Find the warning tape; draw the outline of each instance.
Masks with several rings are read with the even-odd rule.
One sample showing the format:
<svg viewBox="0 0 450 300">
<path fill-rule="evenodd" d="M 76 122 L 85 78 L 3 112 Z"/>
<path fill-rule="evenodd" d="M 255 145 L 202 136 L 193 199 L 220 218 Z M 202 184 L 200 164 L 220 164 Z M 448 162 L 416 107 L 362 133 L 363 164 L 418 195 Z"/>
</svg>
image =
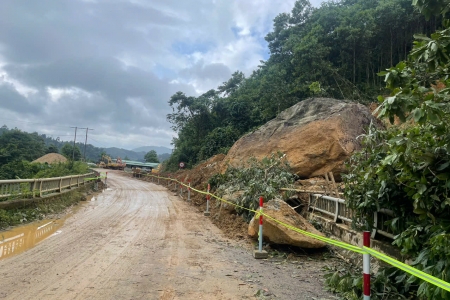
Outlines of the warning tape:
<svg viewBox="0 0 450 300">
<path fill-rule="evenodd" d="M 258 211 L 241 206 L 226 200 L 208 192 L 206 192 L 190 187 L 192 190 L 204 195 L 210 195 L 218 200 L 228 204 L 254 213 L 258 215 L 261 214 L 265 217 L 283 226 L 296 232 L 335 246 L 361 254 L 369 254 L 381 260 L 429 283 L 450 292 L 450 283 L 403 263 L 389 256 L 368 247 L 359 247 L 343 242 L 328 238 L 305 231 L 278 220 L 263 212 Z M 189 187 L 176 179 L 146 174 L 143 176 L 150 176 L 162 179 L 174 181 L 184 186 Z"/>
<path fill-rule="evenodd" d="M 425 281 L 434 285 L 450 292 L 450 283 L 447 282 L 431 275 L 415 268 L 403 263 L 373 249 L 367 247 L 363 247 L 364 251 L 369 254 L 379 259 L 408 273 Z"/>
<path fill-rule="evenodd" d="M 85 178 L 84 179 L 89 181 L 90 180 L 95 180 L 99 179 L 108 178 L 105 176 L 97 176 L 99 177 Z"/>
</svg>

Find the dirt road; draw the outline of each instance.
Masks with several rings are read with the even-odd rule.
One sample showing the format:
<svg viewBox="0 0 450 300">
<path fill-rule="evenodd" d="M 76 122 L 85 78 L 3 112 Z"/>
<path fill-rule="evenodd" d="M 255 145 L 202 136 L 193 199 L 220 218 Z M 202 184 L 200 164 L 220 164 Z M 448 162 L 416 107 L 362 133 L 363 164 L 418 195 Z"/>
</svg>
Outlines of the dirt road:
<svg viewBox="0 0 450 300">
<path fill-rule="evenodd" d="M 322 289 L 320 264 L 315 266 L 313 262 L 259 261 L 253 259 L 249 250 L 225 238 L 217 228 L 194 208 L 161 186 L 132 179 L 117 172 L 108 172 L 109 188 L 93 200 L 83 204 L 73 215 L 68 218 L 58 232 L 24 253 L 0 260 L 0 298 L 9 299 L 273 299 L 335 299 Z"/>
</svg>

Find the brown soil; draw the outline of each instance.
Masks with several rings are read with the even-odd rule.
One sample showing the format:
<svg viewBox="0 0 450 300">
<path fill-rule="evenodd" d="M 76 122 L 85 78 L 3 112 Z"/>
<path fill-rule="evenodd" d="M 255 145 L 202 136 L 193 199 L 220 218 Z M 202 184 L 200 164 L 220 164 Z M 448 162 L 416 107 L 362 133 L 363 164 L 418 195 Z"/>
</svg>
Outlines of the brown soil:
<svg viewBox="0 0 450 300">
<path fill-rule="evenodd" d="M 109 171 L 108 176 L 108 188 L 102 193 L 84 204 L 52 235 L 29 250 L 15 256 L 10 256 L 0 261 L 0 276 L 2 280 L 0 298 L 9 299 L 287 299 L 336 299 L 333 295 L 323 290 L 322 268 L 334 261 L 327 252 L 307 253 L 299 249 L 290 249 L 288 255 L 286 249 L 270 249 L 270 258 L 266 260 L 254 260 L 248 248 L 253 248 L 244 241 L 235 241 L 227 238 L 208 218 L 199 213 L 200 209 L 168 191 L 165 186 L 137 180 L 118 171 Z"/>
<path fill-rule="evenodd" d="M 52 164 L 53 163 L 62 163 L 67 162 L 67 160 L 63 155 L 56 153 L 49 153 L 33 161 L 33 162 L 44 163 Z"/>
<path fill-rule="evenodd" d="M 186 183 L 190 182 L 192 187 L 199 190 L 207 191 L 208 181 L 213 175 L 219 174 L 223 170 L 224 160 L 226 156 L 223 154 L 218 154 L 199 164 L 191 170 L 180 170 L 175 173 L 170 174 L 168 173 L 160 175 L 173 178 Z M 235 240 L 244 240 L 250 243 L 252 241 L 248 234 L 248 224 L 240 216 L 225 210 L 220 210 L 220 201 L 213 198 L 210 201 L 210 205 L 211 219 L 214 224 L 221 229 L 224 235 Z M 206 208 L 206 198 L 204 195 L 193 192 L 191 195 L 192 202 L 199 212 L 204 212 Z M 214 194 L 214 189 L 210 191 Z"/>
</svg>

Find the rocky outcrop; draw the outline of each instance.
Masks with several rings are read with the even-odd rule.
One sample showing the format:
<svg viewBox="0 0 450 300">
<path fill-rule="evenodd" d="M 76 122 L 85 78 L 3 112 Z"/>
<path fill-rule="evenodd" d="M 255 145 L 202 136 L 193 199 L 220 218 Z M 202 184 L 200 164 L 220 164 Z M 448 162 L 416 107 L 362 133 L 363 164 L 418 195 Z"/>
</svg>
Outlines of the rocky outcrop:
<svg viewBox="0 0 450 300">
<path fill-rule="evenodd" d="M 228 190 L 227 189 L 222 197 L 225 201 L 230 202 L 228 203 L 224 202 L 221 202 L 221 204 L 222 208 L 226 210 L 231 212 L 236 210 L 236 208 L 233 204 L 237 204 L 236 203 L 236 201 L 243 196 L 245 192 L 243 191 L 236 191 L 232 192 Z M 228 204 L 231 203 L 233 203 L 232 204 Z"/>
<path fill-rule="evenodd" d="M 286 154 L 294 172 L 301 178 L 308 178 L 322 175 L 328 172 L 333 172 L 337 178 L 343 170 L 343 162 L 356 150 L 361 147 L 356 138 L 365 132 L 370 123 L 379 124 L 377 119 L 372 116 L 370 110 L 361 104 L 327 98 L 312 98 L 300 102 L 279 114 L 275 119 L 270 121 L 255 131 L 244 136 L 235 143 L 224 160 L 224 163 L 234 166 L 242 166 L 251 156 L 261 159 L 275 152 L 280 151 Z"/>
<path fill-rule="evenodd" d="M 276 244 L 285 244 L 305 248 L 321 248 L 327 245 L 323 242 L 312 238 L 294 231 L 268 218 L 264 218 L 263 225 L 263 237 L 265 241 Z M 266 203 L 263 210 L 265 214 L 266 214 L 277 220 L 305 231 L 313 233 L 321 236 L 325 236 L 317 230 L 291 207 L 285 202 L 279 199 L 273 199 Z M 254 217 L 249 224 L 248 234 L 253 237 L 257 238 L 259 229 L 259 219 Z"/>
</svg>

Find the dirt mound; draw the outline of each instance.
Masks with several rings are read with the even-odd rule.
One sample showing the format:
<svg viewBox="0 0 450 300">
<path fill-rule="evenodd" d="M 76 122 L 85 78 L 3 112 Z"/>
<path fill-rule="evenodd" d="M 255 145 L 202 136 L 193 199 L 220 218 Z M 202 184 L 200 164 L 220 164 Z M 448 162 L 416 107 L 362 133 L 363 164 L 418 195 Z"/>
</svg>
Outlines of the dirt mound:
<svg viewBox="0 0 450 300">
<path fill-rule="evenodd" d="M 206 191 L 207 189 L 209 179 L 214 175 L 220 173 L 223 166 L 223 161 L 226 156 L 223 154 L 218 154 L 199 164 L 190 170 L 180 170 L 175 173 L 169 174 L 162 174 L 162 176 L 169 176 L 178 180 L 186 183 L 190 182 L 192 187 L 199 190 Z M 247 234 L 248 228 L 248 224 L 239 216 L 234 212 L 227 211 L 223 209 L 220 209 L 220 201 L 212 198 L 210 202 L 210 206 L 211 218 L 214 224 L 218 226 L 228 238 L 239 239 L 249 239 Z M 202 213 L 206 208 L 206 196 L 192 191 L 191 198 L 192 204 L 196 206 Z M 210 193 L 215 193 L 213 188 Z"/>
<path fill-rule="evenodd" d="M 56 153 L 49 153 L 33 161 L 33 162 L 44 163 L 52 164 L 57 163 L 62 163 L 67 162 L 67 157 L 66 159 L 63 155 Z"/>
<path fill-rule="evenodd" d="M 223 160 L 226 156 L 223 154 L 218 154 L 199 164 L 192 169 L 188 170 L 180 170 L 175 173 L 171 174 L 166 174 L 181 181 L 186 182 L 191 182 L 191 186 L 198 189 L 206 190 L 209 179 L 214 175 L 220 172 L 222 165 Z"/>
</svg>

